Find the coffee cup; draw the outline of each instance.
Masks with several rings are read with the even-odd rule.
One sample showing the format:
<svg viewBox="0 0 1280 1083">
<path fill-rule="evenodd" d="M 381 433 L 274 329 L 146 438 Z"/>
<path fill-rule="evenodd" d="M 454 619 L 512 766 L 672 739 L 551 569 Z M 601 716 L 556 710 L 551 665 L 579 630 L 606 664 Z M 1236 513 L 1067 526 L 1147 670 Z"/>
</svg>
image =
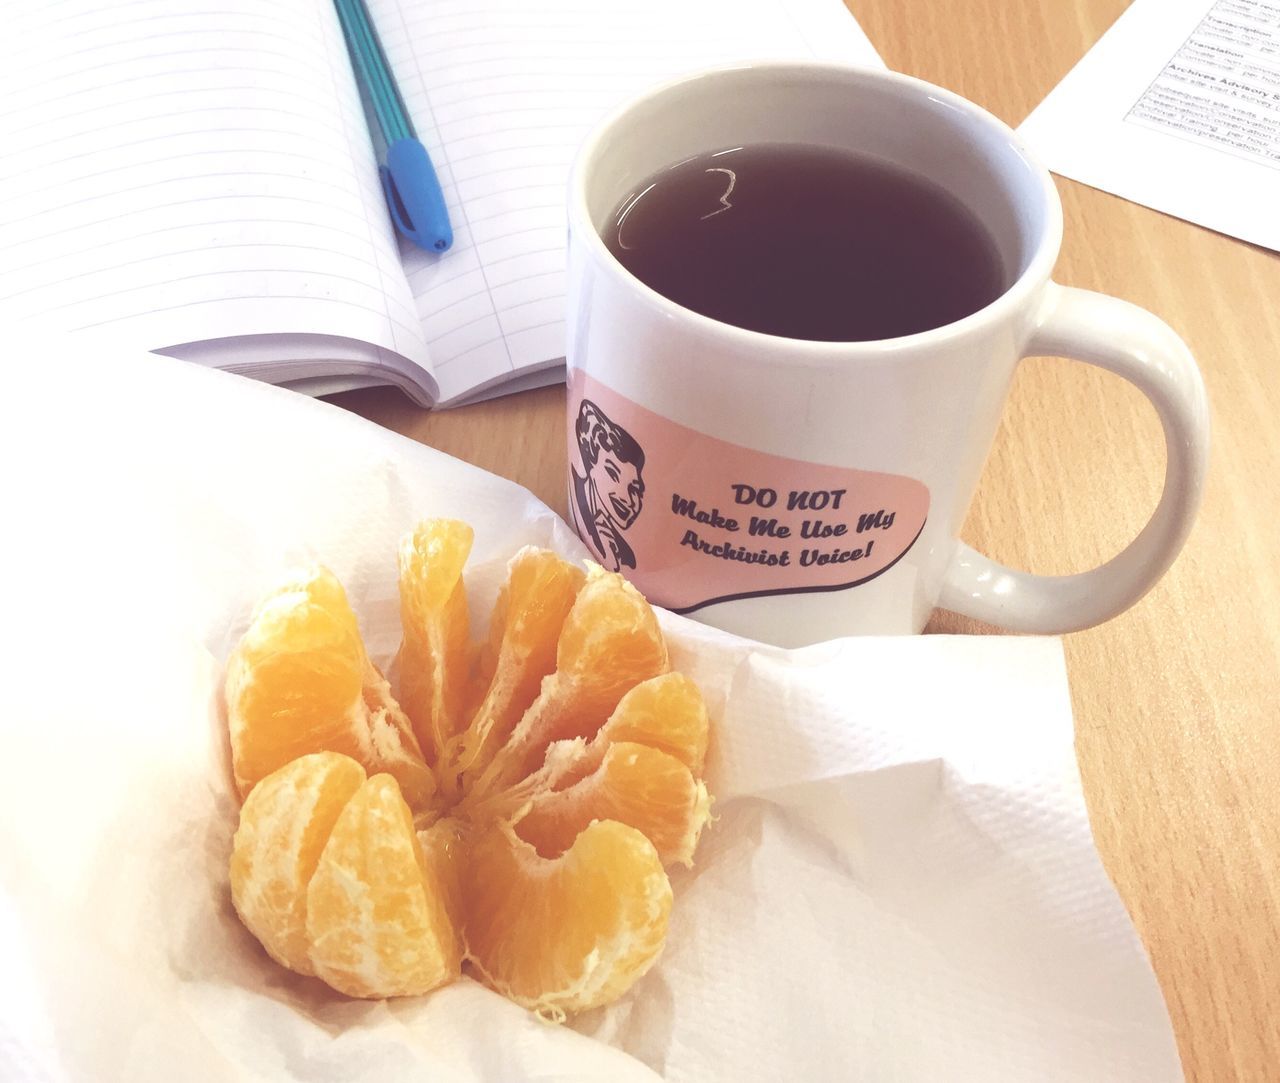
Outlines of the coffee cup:
<svg viewBox="0 0 1280 1083">
<path fill-rule="evenodd" d="M 614 111 L 586 140 L 573 169 L 569 194 L 568 487 L 573 525 L 598 562 L 629 577 L 654 603 L 757 640 L 793 647 L 845 635 L 919 633 L 937 606 L 1017 631 L 1059 634 L 1096 625 L 1135 604 L 1168 569 L 1188 535 L 1201 500 L 1210 432 L 1203 380 L 1185 344 L 1163 321 L 1130 303 L 1051 281 L 1062 237 L 1062 209 L 1052 180 L 1008 127 L 976 105 L 943 89 L 900 74 L 817 63 L 763 63 L 702 72 L 659 87 Z M 606 242 L 627 200 L 672 166 L 718 150 L 769 145 L 824 148 L 868 157 L 941 186 L 982 224 L 1007 275 L 998 296 L 941 326 L 873 340 L 828 341 L 763 332 L 708 316 L 666 296 L 630 272 Z M 1148 523 L 1121 553 L 1092 571 L 1048 577 L 1001 566 L 958 540 L 1019 360 L 1034 355 L 1060 355 L 1100 366 L 1130 381 L 1151 401 L 1161 422 L 1167 457 L 1163 493 Z"/>
</svg>

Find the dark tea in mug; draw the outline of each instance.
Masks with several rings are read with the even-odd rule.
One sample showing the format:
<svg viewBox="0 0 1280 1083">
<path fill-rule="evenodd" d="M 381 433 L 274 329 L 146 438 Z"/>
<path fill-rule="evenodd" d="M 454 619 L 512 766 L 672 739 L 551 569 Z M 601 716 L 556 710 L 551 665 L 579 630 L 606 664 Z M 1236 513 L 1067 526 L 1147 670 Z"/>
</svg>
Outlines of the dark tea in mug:
<svg viewBox="0 0 1280 1083">
<path fill-rule="evenodd" d="M 716 320 L 757 332 L 798 339 L 845 342 L 880 340 L 935 329 L 977 312 L 1002 294 L 1011 282 L 994 241 L 977 217 L 939 184 L 880 159 L 822 146 L 772 143 L 724 149 L 682 161 L 651 176 L 619 204 L 602 234 L 610 252 L 638 279 L 673 302 Z"/>
</svg>

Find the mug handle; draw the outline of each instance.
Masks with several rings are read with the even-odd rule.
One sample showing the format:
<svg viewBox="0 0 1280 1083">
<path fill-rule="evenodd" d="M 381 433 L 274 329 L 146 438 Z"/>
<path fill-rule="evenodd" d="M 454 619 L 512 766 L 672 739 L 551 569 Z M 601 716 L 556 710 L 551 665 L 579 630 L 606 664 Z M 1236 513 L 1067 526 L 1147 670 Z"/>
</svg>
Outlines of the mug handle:
<svg viewBox="0 0 1280 1083">
<path fill-rule="evenodd" d="M 1167 455 L 1164 485 L 1159 504 L 1143 529 L 1121 553 L 1092 571 L 1062 576 L 1035 575 L 1001 566 L 960 542 L 946 574 L 937 606 L 1015 631 L 1054 634 L 1080 630 L 1104 622 L 1134 605 L 1168 569 L 1188 537 L 1202 498 L 1208 456 L 1209 410 L 1202 377 L 1187 346 L 1167 324 L 1134 304 L 1094 292 L 1050 283 L 1041 320 L 1023 354 L 1060 356 L 1091 363 L 1125 378 L 1139 389 L 1155 407 L 1163 429 Z"/>
</svg>

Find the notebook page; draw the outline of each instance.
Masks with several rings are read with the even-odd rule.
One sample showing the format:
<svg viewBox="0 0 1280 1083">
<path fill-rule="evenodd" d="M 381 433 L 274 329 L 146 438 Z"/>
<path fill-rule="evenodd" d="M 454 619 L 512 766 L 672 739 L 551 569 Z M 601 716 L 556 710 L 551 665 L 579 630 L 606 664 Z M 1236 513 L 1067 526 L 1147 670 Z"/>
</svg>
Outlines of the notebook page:
<svg viewBox="0 0 1280 1083">
<path fill-rule="evenodd" d="M 390 385 L 399 388 L 418 405 L 427 409 L 435 405 L 438 392 L 433 380 L 425 381 L 423 370 L 398 353 L 375 347 L 363 341 L 339 337 L 303 334 L 246 335 L 191 343 L 154 352 L 199 364 L 257 378 L 314 396 L 328 395 L 371 386 Z"/>
<path fill-rule="evenodd" d="M 333 5 L 313 0 L 44 0 L 7 11 L 0 49 L 0 136 L 8 169 L 0 177 L 0 321 L 30 320 L 56 330 L 86 330 L 148 349 L 232 336 L 300 333 L 342 337 L 424 362 L 427 352 L 384 205 L 370 141 Z"/>
<path fill-rule="evenodd" d="M 879 66 L 879 58 L 840 0 L 550 0 L 535 4 L 517 0 L 372 0 L 368 3 L 419 135 L 431 154 L 442 183 L 455 230 L 455 247 L 441 258 L 405 248 L 402 255 L 431 350 L 443 401 L 455 400 L 517 373 L 560 362 L 564 354 L 565 191 L 569 169 L 578 144 L 604 111 L 650 84 L 708 65 L 755 58 L 817 57 Z"/>
</svg>

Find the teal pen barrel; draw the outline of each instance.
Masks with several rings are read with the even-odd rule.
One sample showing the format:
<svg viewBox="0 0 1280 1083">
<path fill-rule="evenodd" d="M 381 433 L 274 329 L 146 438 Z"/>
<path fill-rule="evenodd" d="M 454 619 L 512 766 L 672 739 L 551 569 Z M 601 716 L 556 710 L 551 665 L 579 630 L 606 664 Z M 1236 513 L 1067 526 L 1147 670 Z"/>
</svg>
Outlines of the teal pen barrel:
<svg viewBox="0 0 1280 1083">
<path fill-rule="evenodd" d="M 399 140 L 413 138 L 415 134 L 412 124 L 367 11 L 361 0 L 334 0 L 349 51 L 358 76 L 367 94 L 385 141 L 389 145 Z"/>
</svg>

